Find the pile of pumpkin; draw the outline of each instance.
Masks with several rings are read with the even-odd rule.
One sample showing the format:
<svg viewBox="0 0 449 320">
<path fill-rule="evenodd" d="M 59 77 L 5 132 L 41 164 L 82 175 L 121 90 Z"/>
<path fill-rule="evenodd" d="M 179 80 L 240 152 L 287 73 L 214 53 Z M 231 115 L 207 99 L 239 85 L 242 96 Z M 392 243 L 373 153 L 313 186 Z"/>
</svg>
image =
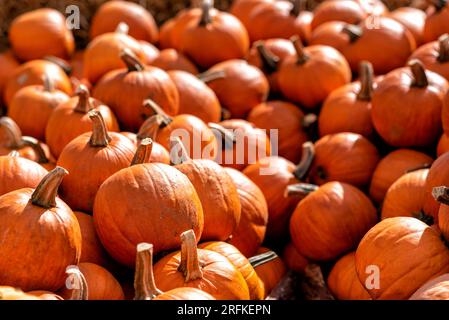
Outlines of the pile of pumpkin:
<svg viewBox="0 0 449 320">
<path fill-rule="evenodd" d="M 137 4 L 123 1 L 108 1 L 96 12 L 90 28 L 91 41 L 86 48 L 75 52 L 74 40 L 62 14 L 52 9 L 40 9 L 17 16 L 9 28 L 10 49 L 0 54 L 0 89 L 6 113 L 0 120 L 0 299 L 265 299 L 289 269 L 302 274 L 313 262 L 324 266 L 328 288 L 337 299 L 449 299 L 449 78 L 449 8 L 441 1 L 429 1 L 427 11 L 406 7 L 389 12 L 380 0 L 326 0 L 312 12 L 303 10 L 304 0 L 235 0 L 229 13 L 216 10 L 210 0 L 202 0 L 200 6 L 184 10 L 158 28 L 150 14 Z M 228 156 L 236 160 L 236 130 L 245 134 L 243 161 L 222 162 Z M 172 136 L 179 128 L 189 133 L 188 141 Z M 201 157 L 194 156 L 193 141 L 201 140 Z M 271 141 L 266 130 L 278 129 L 277 141 Z M 257 150 L 256 159 L 249 152 Z"/>
</svg>

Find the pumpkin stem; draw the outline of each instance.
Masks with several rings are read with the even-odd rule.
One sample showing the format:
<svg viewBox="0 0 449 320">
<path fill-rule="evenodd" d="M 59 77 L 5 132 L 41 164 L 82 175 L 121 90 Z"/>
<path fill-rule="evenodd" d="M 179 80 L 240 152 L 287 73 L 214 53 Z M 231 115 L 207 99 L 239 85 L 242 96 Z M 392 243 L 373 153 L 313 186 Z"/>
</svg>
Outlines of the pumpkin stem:
<svg viewBox="0 0 449 320">
<path fill-rule="evenodd" d="M 225 78 L 226 75 L 224 71 L 222 70 L 218 70 L 216 71 L 206 71 L 202 73 L 198 74 L 197 73 L 197 78 L 203 82 L 207 84 L 208 83 L 218 79 L 222 79 Z"/>
<path fill-rule="evenodd" d="M 256 48 L 263 65 L 263 69 L 268 73 L 270 74 L 277 71 L 278 67 L 279 59 L 280 61 L 279 57 L 278 57 L 268 50 L 262 41 L 258 41 L 254 44 Z"/>
<path fill-rule="evenodd" d="M 124 48 L 120 53 L 120 57 L 122 60 L 126 65 L 128 69 L 128 72 L 139 71 L 143 71 L 145 67 L 144 66 L 141 61 L 137 58 L 131 50 L 127 48 Z"/>
<path fill-rule="evenodd" d="M 89 90 L 85 85 L 81 84 L 77 87 L 75 95 L 78 97 L 78 102 L 76 108 L 74 109 L 76 113 L 77 112 L 85 114 L 89 112 L 92 108 L 90 101 L 90 94 Z"/>
<path fill-rule="evenodd" d="M 305 53 L 304 48 L 304 47 L 300 38 L 298 35 L 296 35 L 292 37 L 291 36 L 290 40 L 293 44 L 297 55 L 297 64 L 303 64 L 307 61 L 308 61 L 310 57 Z"/>
<path fill-rule="evenodd" d="M 45 91 L 50 92 L 54 91 L 55 89 L 55 85 L 53 79 L 47 74 L 45 74 L 44 77 L 44 81 L 43 86 Z"/>
<path fill-rule="evenodd" d="M 432 195 L 437 202 L 447 205 L 449 205 L 449 188 L 445 186 L 440 186 L 438 187 L 434 187 L 432 190 Z"/>
<path fill-rule="evenodd" d="M 17 150 L 13 150 L 7 154 L 9 155 L 7 156 L 12 157 L 20 157 L 20 154 Z"/>
<path fill-rule="evenodd" d="M 428 80 L 426 74 L 425 69 L 423 65 L 419 60 L 415 59 L 409 61 L 408 66 L 410 67 L 413 77 L 413 82 L 412 86 L 421 88 L 429 86 L 428 85 Z"/>
<path fill-rule="evenodd" d="M 22 135 L 21 131 L 19 127 L 15 122 L 14 120 L 8 117 L 5 116 L 0 118 L 0 130 L 4 130 L 4 131 L 7 135 L 9 139 L 6 143 L 2 143 L 2 145 L 7 146 L 5 147 L 16 149 L 21 147 L 22 143 Z"/>
<path fill-rule="evenodd" d="M 360 64 L 359 68 L 360 82 L 360 89 L 356 97 L 360 100 L 370 101 L 373 90 L 373 68 L 371 63 L 367 61 L 362 61 Z"/>
<path fill-rule="evenodd" d="M 312 142 L 308 141 L 309 142 L 305 142 L 302 146 L 302 155 L 301 159 L 294 172 L 293 173 L 296 179 L 300 181 L 305 179 L 306 178 L 311 167 L 313 161 L 315 157 L 315 152 L 314 145 Z"/>
<path fill-rule="evenodd" d="M 438 56 L 437 60 L 442 63 L 447 62 L 449 61 L 449 34 L 445 33 L 438 38 L 438 44 L 439 48 L 438 52 Z"/>
<path fill-rule="evenodd" d="M 165 126 L 169 125 L 172 121 L 173 120 L 172 117 L 167 114 L 156 102 L 151 99 L 145 99 L 143 103 L 144 107 L 150 108 L 154 113 L 154 114 L 159 115 L 162 120 L 162 127 Z"/>
<path fill-rule="evenodd" d="M 148 163 L 151 156 L 153 145 L 153 140 L 149 138 L 146 138 L 142 140 L 137 148 L 137 149 L 131 162 L 131 166 L 139 164 Z"/>
<path fill-rule="evenodd" d="M 200 27 L 204 27 L 208 25 L 212 22 L 212 19 L 210 13 L 211 8 L 212 10 L 213 5 L 213 1 L 211 0 L 203 0 L 201 6 L 202 10 L 202 14 L 200 19 L 199 24 Z"/>
<path fill-rule="evenodd" d="M 182 272 L 185 278 L 185 282 L 187 282 L 202 278 L 203 276 L 198 257 L 198 251 L 196 241 L 196 237 L 193 230 L 189 230 L 181 233 L 181 261 L 179 266 L 178 271 Z"/>
<path fill-rule="evenodd" d="M 360 26 L 350 24 L 346 24 L 343 28 L 342 31 L 348 35 L 351 43 L 352 43 L 358 40 L 363 34 L 363 32 Z"/>
<path fill-rule="evenodd" d="M 68 171 L 58 165 L 57 167 L 48 173 L 41 181 L 34 191 L 31 197 L 31 201 L 33 205 L 39 206 L 48 209 L 56 206 L 56 198 L 58 191 L 59 186 L 63 180 L 64 176 L 68 174 Z"/>
<path fill-rule="evenodd" d="M 284 192 L 284 197 L 299 196 L 303 198 L 309 194 L 319 189 L 317 188 L 320 188 L 316 185 L 305 183 L 298 183 L 291 185 L 287 186 Z"/>
<path fill-rule="evenodd" d="M 36 154 L 38 158 L 37 162 L 40 164 L 44 164 L 49 163 L 49 160 L 44 149 L 42 147 L 38 140 L 32 137 L 27 136 L 23 136 L 22 139 L 22 145 L 31 147 Z"/>
<path fill-rule="evenodd" d="M 248 260 L 253 268 L 262 265 L 271 261 L 279 257 L 278 256 L 274 251 L 268 251 L 263 253 L 262 253 L 249 258 Z"/>
<path fill-rule="evenodd" d="M 53 56 L 45 56 L 43 59 L 47 61 L 51 62 L 57 65 L 63 70 L 65 74 L 70 76 L 72 72 L 72 68 L 70 64 L 64 60 L 60 58 Z"/>
<path fill-rule="evenodd" d="M 148 243 L 139 243 L 137 246 L 136 262 L 135 267 L 134 285 L 135 293 L 134 300 L 150 300 L 163 293 L 156 286 L 154 278 L 153 269 L 153 245 Z"/>
<path fill-rule="evenodd" d="M 72 266 L 67 266 L 66 272 L 69 276 L 68 280 L 71 281 L 69 289 L 73 291 L 69 300 L 88 300 L 88 287 L 87 282 L 84 276 L 80 270 L 78 266 Z M 67 286 L 67 281 L 66 284 Z"/>
<path fill-rule="evenodd" d="M 217 140 L 220 140 L 226 144 L 224 145 L 232 145 L 236 142 L 236 138 L 235 134 L 231 131 L 216 123 L 208 122 L 208 126 L 212 131 L 216 137 Z"/>
<path fill-rule="evenodd" d="M 290 12 L 290 16 L 291 15 L 295 17 L 299 16 L 300 13 L 306 9 L 306 1 L 302 0 L 294 0 L 293 2 L 293 6 Z"/>
<path fill-rule="evenodd" d="M 108 146 L 109 142 L 112 140 L 108 133 L 104 120 L 100 112 L 96 110 L 91 110 L 88 114 L 89 118 L 92 120 L 93 128 L 91 136 L 89 142 L 90 146 L 95 147 L 104 147 Z"/>
<path fill-rule="evenodd" d="M 170 159 L 173 165 L 184 163 L 190 160 L 189 154 L 184 145 L 179 137 L 173 137 L 175 138 L 170 138 Z"/>
<path fill-rule="evenodd" d="M 150 138 L 154 140 L 156 140 L 157 134 L 159 129 L 164 126 L 164 120 L 162 116 L 157 114 L 148 118 L 141 126 L 137 134 L 137 138 L 138 140 L 142 140 L 146 138 Z"/>
</svg>

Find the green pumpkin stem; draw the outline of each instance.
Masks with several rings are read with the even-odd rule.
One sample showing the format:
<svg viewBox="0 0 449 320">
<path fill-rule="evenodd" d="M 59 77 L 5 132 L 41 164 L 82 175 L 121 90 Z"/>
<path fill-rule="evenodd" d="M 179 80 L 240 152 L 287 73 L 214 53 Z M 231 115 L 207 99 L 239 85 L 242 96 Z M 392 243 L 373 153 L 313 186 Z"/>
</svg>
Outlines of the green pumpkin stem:
<svg viewBox="0 0 449 320">
<path fill-rule="evenodd" d="M 301 65 L 307 62 L 310 58 L 305 52 L 304 49 L 304 47 L 300 38 L 298 35 L 291 37 L 290 40 L 293 44 L 297 55 L 297 64 Z"/>
<path fill-rule="evenodd" d="M 139 164 L 148 163 L 150 159 L 152 151 L 153 145 L 153 140 L 149 138 L 146 138 L 142 140 L 137 148 L 137 149 L 131 162 L 131 166 Z"/>
<path fill-rule="evenodd" d="M 137 246 L 136 262 L 135 267 L 134 285 L 135 293 L 134 300 L 151 300 L 163 293 L 156 286 L 154 278 L 153 269 L 153 245 L 148 243 L 139 243 Z"/>
<path fill-rule="evenodd" d="M 357 25 L 347 24 L 343 27 L 342 32 L 343 32 L 348 35 L 351 43 L 352 43 L 358 40 L 363 34 L 363 32 L 360 26 Z"/>
<path fill-rule="evenodd" d="M 263 41 L 259 41 L 254 44 L 256 48 L 260 58 L 262 62 L 263 68 L 266 72 L 270 74 L 275 72 L 278 70 L 278 66 L 280 59 L 275 55 L 267 49 Z"/>
<path fill-rule="evenodd" d="M 445 33 L 438 38 L 438 56 L 437 60 L 442 63 L 448 62 L 449 60 L 449 34 Z"/>
<path fill-rule="evenodd" d="M 77 88 L 75 93 L 78 98 L 78 102 L 75 108 L 75 111 L 81 113 L 85 114 L 89 112 L 92 108 L 92 106 L 90 100 L 90 94 L 89 90 L 85 85 L 81 84 L 77 87 Z"/>
<path fill-rule="evenodd" d="M 360 64 L 359 68 L 360 84 L 360 89 L 357 95 L 357 99 L 366 101 L 370 101 L 371 99 L 372 94 L 373 90 L 373 68 L 371 63 L 367 61 L 362 61 Z"/>
<path fill-rule="evenodd" d="M 202 14 L 199 22 L 199 26 L 204 27 L 208 25 L 212 22 L 212 18 L 210 14 L 210 12 L 213 7 L 213 1 L 211 0 L 203 0 L 201 6 Z"/>
<path fill-rule="evenodd" d="M 71 288 L 67 288 L 72 290 L 71 296 L 69 300 L 88 300 L 88 287 L 87 282 L 83 274 L 77 266 L 70 266 L 65 270 L 69 277 L 69 280 L 71 280 Z"/>
<path fill-rule="evenodd" d="M 120 57 L 127 67 L 128 68 L 128 72 L 139 71 L 143 71 L 145 67 L 144 66 L 142 62 L 138 59 L 130 49 L 126 48 L 121 51 L 120 56 Z"/>
<path fill-rule="evenodd" d="M 424 66 L 423 65 L 419 60 L 415 59 L 412 59 L 414 60 L 409 61 L 408 66 L 409 66 L 413 76 L 413 81 L 412 86 L 420 88 L 423 88 L 428 86 L 428 81 Z"/>
<path fill-rule="evenodd" d="M 287 186 L 284 192 L 284 196 L 287 197 L 295 196 L 295 197 L 299 196 L 303 198 L 309 194 L 319 189 L 317 188 L 320 188 L 316 185 L 305 183 L 296 183 L 298 184 L 294 184 Z"/>
<path fill-rule="evenodd" d="M 56 198 L 58 191 L 58 189 L 63 179 L 68 173 L 68 171 L 61 167 L 57 166 L 57 167 L 48 173 L 41 181 L 34 191 L 31 197 L 31 201 L 33 205 L 39 206 L 47 209 L 52 208 L 56 206 Z"/>
<path fill-rule="evenodd" d="M 300 181 L 304 180 L 307 176 L 310 170 L 310 169 L 315 157 L 315 150 L 314 145 L 312 142 L 308 141 L 309 142 L 305 142 L 302 146 L 302 154 L 301 159 L 299 163 L 296 167 L 293 173 L 293 174 L 298 181 Z"/>
<path fill-rule="evenodd" d="M 253 268 L 262 265 L 278 258 L 278 255 L 273 251 L 269 251 L 250 257 L 248 260 Z"/>
<path fill-rule="evenodd" d="M 225 78 L 226 75 L 224 71 L 222 70 L 218 70 L 216 71 L 206 71 L 202 73 L 198 74 L 197 73 L 197 78 L 203 82 L 207 84 L 208 83 L 218 79 L 222 79 Z"/>
<path fill-rule="evenodd" d="M 90 146 L 95 147 L 104 147 L 108 146 L 111 140 L 112 140 L 108 133 L 104 120 L 100 112 L 96 110 L 91 110 L 88 115 L 92 122 L 93 128 L 91 136 L 89 142 Z"/>
<path fill-rule="evenodd" d="M 203 276 L 199 260 L 198 253 L 196 238 L 195 234 L 192 229 L 181 233 L 181 259 L 178 271 L 183 273 L 186 282 L 187 282 L 202 278 Z"/>
</svg>

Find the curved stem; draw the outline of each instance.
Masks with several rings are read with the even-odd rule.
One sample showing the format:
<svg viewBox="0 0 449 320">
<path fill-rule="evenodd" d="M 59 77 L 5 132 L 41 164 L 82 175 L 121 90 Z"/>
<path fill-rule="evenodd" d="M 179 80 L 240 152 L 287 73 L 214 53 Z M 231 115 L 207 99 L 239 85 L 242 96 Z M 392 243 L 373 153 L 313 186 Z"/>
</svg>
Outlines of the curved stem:
<svg viewBox="0 0 449 320">
<path fill-rule="evenodd" d="M 263 253 L 262 253 L 249 258 L 248 260 L 253 268 L 262 265 L 278 258 L 278 255 L 273 251 L 268 251 Z"/>
<path fill-rule="evenodd" d="M 149 138 L 146 138 L 142 140 L 137 148 L 137 149 L 131 162 L 131 166 L 139 164 L 148 163 L 151 156 L 153 145 L 153 140 Z"/>
<path fill-rule="evenodd" d="M 144 66 L 141 61 L 137 58 L 131 50 L 127 48 L 126 48 L 121 51 L 120 56 L 120 57 L 127 67 L 128 68 L 128 72 L 139 71 L 143 71 L 145 67 Z"/>
<path fill-rule="evenodd" d="M 423 65 L 419 60 L 415 59 L 409 61 L 408 66 L 410 67 L 413 77 L 413 81 L 412 86 L 422 88 L 428 86 L 428 81 L 424 66 Z"/>
<path fill-rule="evenodd" d="M 202 14 L 199 22 L 199 26 L 204 27 L 208 25 L 212 22 L 212 18 L 211 17 L 210 12 L 213 6 L 213 1 L 211 0 L 203 0 L 202 5 L 201 3 Z"/>
<path fill-rule="evenodd" d="M 146 243 L 139 243 L 137 246 L 136 262 L 135 267 L 134 285 L 135 293 L 134 300 L 151 300 L 157 296 L 163 293 L 156 286 L 154 278 L 153 269 L 153 245 Z"/>
<path fill-rule="evenodd" d="M 75 93 L 78 98 L 78 102 L 76 107 L 74 110 L 77 112 L 87 114 L 92 108 L 90 101 L 90 94 L 89 90 L 85 85 L 81 84 L 80 84 L 76 90 L 76 93 Z"/>
<path fill-rule="evenodd" d="M 316 185 L 305 183 L 297 183 L 299 184 L 288 185 L 284 192 L 284 196 L 287 197 L 295 196 L 299 196 L 303 198 L 309 194 L 319 189 L 317 188 L 320 188 Z"/>
<path fill-rule="evenodd" d="M 23 136 L 22 139 L 22 145 L 31 147 L 37 156 L 38 158 L 37 162 L 40 164 L 45 164 L 50 162 L 47 156 L 45 151 L 42 147 L 42 146 L 38 140 L 32 137 L 27 136 Z"/>
<path fill-rule="evenodd" d="M 144 107 L 150 108 L 153 112 L 154 114 L 159 115 L 162 120 L 162 126 L 166 126 L 170 124 L 172 121 L 172 117 L 167 114 L 156 102 L 151 99 L 145 99 L 143 103 Z"/>
<path fill-rule="evenodd" d="M 300 181 L 305 179 L 306 178 L 308 174 L 312 164 L 315 157 L 315 152 L 314 145 L 313 143 L 309 141 L 310 142 L 305 142 L 302 146 L 302 155 L 301 159 L 294 172 L 293 173 L 296 179 Z"/>
<path fill-rule="evenodd" d="M 360 82 L 360 89 L 357 95 L 358 100 L 370 101 L 371 99 L 372 94 L 373 90 L 373 68 L 371 63 L 367 61 L 362 61 L 360 64 L 359 68 Z"/>
<path fill-rule="evenodd" d="M 120 22 L 117 26 L 115 30 L 115 34 L 116 33 L 127 35 L 129 31 L 129 25 L 124 22 Z"/>
<path fill-rule="evenodd" d="M 8 143 L 5 145 L 9 148 L 20 148 L 22 143 L 22 135 L 21 131 L 19 127 L 15 122 L 14 120 L 8 117 L 5 116 L 0 118 L 0 129 L 4 130 L 4 131 L 7 135 L 9 139 Z"/>
<path fill-rule="evenodd" d="M 190 160 L 189 154 L 184 145 L 179 137 L 173 137 L 175 138 L 170 138 L 170 159 L 173 164 L 179 164 L 184 163 Z"/>
<path fill-rule="evenodd" d="M 44 74 L 44 82 L 43 87 L 44 85 L 44 90 L 48 92 L 51 92 L 55 90 L 55 85 L 53 80 L 48 74 Z"/>
<path fill-rule="evenodd" d="M 280 60 L 279 57 L 278 57 L 268 50 L 262 41 L 259 41 L 254 44 L 256 48 L 263 65 L 263 69 L 268 73 L 272 73 L 277 71 L 278 67 L 278 64 Z"/>
<path fill-rule="evenodd" d="M 225 78 L 226 75 L 224 71 L 222 70 L 219 70 L 215 71 L 208 71 L 198 74 L 197 73 L 197 78 L 203 82 L 207 84 L 208 83 L 218 79 L 222 79 Z"/>
<path fill-rule="evenodd" d="M 63 180 L 64 176 L 68 174 L 68 171 L 61 167 L 57 166 L 57 167 L 48 173 L 41 181 L 32 194 L 31 199 L 32 204 L 45 208 L 51 208 L 56 206 L 56 198 L 58 191 L 59 186 Z"/>
<path fill-rule="evenodd" d="M 291 39 L 290 39 L 294 46 L 297 56 L 297 64 L 303 64 L 307 61 L 308 61 L 310 57 L 305 53 L 303 44 L 302 43 L 300 37 L 296 35 L 296 36 L 291 37 Z"/>
<path fill-rule="evenodd" d="M 356 41 L 363 35 L 363 32 L 360 26 L 350 24 L 346 24 L 343 28 L 342 31 L 348 35 L 351 43 L 355 42 Z"/>
<path fill-rule="evenodd" d="M 142 140 L 146 138 L 150 138 L 154 140 L 156 140 L 157 134 L 160 128 L 164 126 L 164 119 L 159 115 L 153 115 L 144 121 L 144 122 L 139 129 L 139 130 L 136 136 L 138 140 Z"/>
<path fill-rule="evenodd" d="M 440 186 L 438 187 L 434 187 L 432 190 L 432 195 L 436 201 L 442 204 L 449 205 L 449 188 L 445 186 Z"/>
<path fill-rule="evenodd" d="M 442 63 L 447 62 L 449 61 L 449 34 L 445 33 L 446 34 L 441 35 L 438 40 L 438 56 L 437 60 Z"/>
<path fill-rule="evenodd" d="M 59 66 L 66 74 L 70 76 L 72 72 L 72 68 L 70 64 L 64 60 L 60 58 L 53 56 L 45 56 L 43 59 L 47 61 L 51 62 Z"/>
<path fill-rule="evenodd" d="M 92 110 L 87 114 L 92 121 L 93 127 L 92 134 L 89 141 L 90 146 L 95 147 L 106 147 L 109 143 L 112 140 L 107 131 L 106 124 L 105 126 L 104 120 L 100 112 L 96 110 Z"/>
<path fill-rule="evenodd" d="M 84 276 L 80 270 L 77 266 L 70 266 L 65 270 L 68 275 L 68 280 L 71 281 L 69 286 L 72 291 L 71 296 L 69 300 L 88 300 L 88 287 L 87 282 Z M 67 281 L 66 284 L 67 286 Z"/>
<path fill-rule="evenodd" d="M 196 242 L 196 238 L 193 230 L 189 230 L 181 233 L 181 242 L 182 240 L 181 249 L 181 261 L 179 266 L 178 271 L 182 272 L 185 278 L 185 282 L 187 282 L 198 279 L 202 278 L 203 276 L 200 264 L 198 257 L 198 251 Z"/>
</svg>

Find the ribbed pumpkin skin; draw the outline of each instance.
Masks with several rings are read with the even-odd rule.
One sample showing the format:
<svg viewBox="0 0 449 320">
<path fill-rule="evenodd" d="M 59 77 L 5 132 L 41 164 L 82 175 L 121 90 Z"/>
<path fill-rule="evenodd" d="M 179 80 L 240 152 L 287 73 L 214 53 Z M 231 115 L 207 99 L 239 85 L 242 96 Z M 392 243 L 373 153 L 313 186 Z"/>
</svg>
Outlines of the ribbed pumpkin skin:
<svg viewBox="0 0 449 320">
<path fill-rule="evenodd" d="M 141 242 L 153 243 L 155 253 L 178 248 L 180 244 L 179 234 L 192 228 L 199 240 L 201 235 L 204 221 L 202 207 L 198 196 L 193 186 L 186 176 L 174 168 L 160 163 L 151 163 L 135 165 L 121 170 L 110 177 L 103 183 L 97 193 L 94 205 L 94 222 L 99 237 L 106 250 L 114 259 L 123 264 L 131 267 L 135 265 L 136 245 Z"/>
<path fill-rule="evenodd" d="M 350 252 L 339 259 L 333 267 L 328 277 L 327 282 L 329 289 L 338 300 L 371 300 L 370 296 L 358 278 L 355 266 L 355 252 Z"/>
<path fill-rule="evenodd" d="M 445 274 L 431 280 L 426 283 L 411 296 L 409 300 L 449 300 L 449 274 Z"/>
<path fill-rule="evenodd" d="M 213 296 L 201 290 L 195 288 L 187 287 L 179 287 L 181 288 L 176 288 L 168 291 L 154 298 L 153 300 L 217 300 Z"/>
<path fill-rule="evenodd" d="M 440 234 L 432 228 L 417 219 L 408 217 L 395 217 L 383 220 L 366 233 L 359 245 L 356 252 L 356 268 L 359 279 L 364 284 L 372 273 L 365 272 L 369 266 L 377 266 L 380 284 L 379 288 L 366 288 L 373 299 L 396 299 L 400 300 L 407 299 L 428 280 L 449 271 L 449 251 L 441 239 Z"/>
<path fill-rule="evenodd" d="M 265 297 L 269 295 L 276 286 L 287 271 L 287 267 L 281 258 L 277 257 L 275 259 L 260 265 L 254 268 L 264 287 Z M 257 254 L 261 254 L 270 251 L 270 249 L 264 247 L 260 247 L 257 251 Z"/>
<path fill-rule="evenodd" d="M 262 284 L 254 269 L 251 265 L 246 257 L 236 248 L 230 244 L 223 242 L 206 242 L 199 245 L 199 248 L 213 251 L 218 253 L 226 257 L 242 274 L 248 286 L 250 295 L 250 299 L 256 300 L 260 300 L 264 299 L 264 289 Z"/>
</svg>

